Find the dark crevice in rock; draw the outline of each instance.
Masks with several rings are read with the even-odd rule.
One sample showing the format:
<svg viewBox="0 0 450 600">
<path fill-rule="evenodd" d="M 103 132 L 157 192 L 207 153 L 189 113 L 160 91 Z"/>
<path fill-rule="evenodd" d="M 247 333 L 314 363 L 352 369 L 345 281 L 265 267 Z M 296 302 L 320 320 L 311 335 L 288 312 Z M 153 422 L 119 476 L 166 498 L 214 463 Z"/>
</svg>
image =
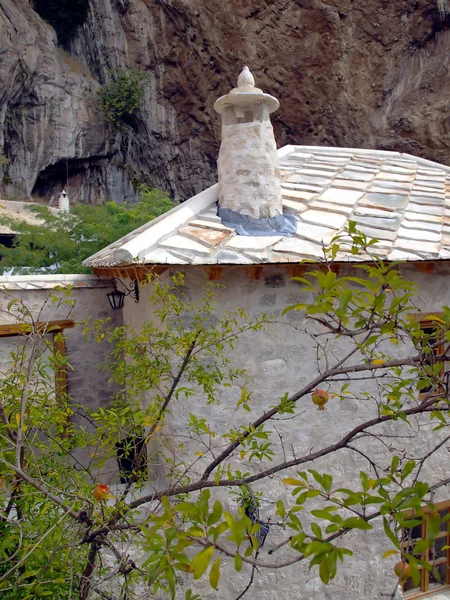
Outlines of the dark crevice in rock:
<svg viewBox="0 0 450 600">
<path fill-rule="evenodd" d="M 137 195 L 124 168 L 120 165 L 111 161 L 112 156 L 97 156 L 97 157 L 78 159 L 62 159 L 42 170 L 38 176 L 32 192 L 33 196 L 49 199 L 51 204 L 55 204 L 62 190 L 68 191 L 70 202 L 96 203 L 100 200 L 112 200 L 119 203 L 124 201 L 133 202 L 137 200 Z"/>
<path fill-rule="evenodd" d="M 40 16 L 54 28 L 57 34 L 59 43 L 67 49 L 70 47 L 70 42 L 76 34 L 77 30 L 86 20 L 89 9 L 89 0 L 33 0 L 33 7 Z"/>
<path fill-rule="evenodd" d="M 63 159 L 47 167 L 39 173 L 36 182 L 32 191 L 32 195 L 47 198 L 57 196 L 70 182 L 70 180 L 81 175 L 85 176 L 85 172 L 91 165 L 90 161 L 71 159 Z"/>
</svg>

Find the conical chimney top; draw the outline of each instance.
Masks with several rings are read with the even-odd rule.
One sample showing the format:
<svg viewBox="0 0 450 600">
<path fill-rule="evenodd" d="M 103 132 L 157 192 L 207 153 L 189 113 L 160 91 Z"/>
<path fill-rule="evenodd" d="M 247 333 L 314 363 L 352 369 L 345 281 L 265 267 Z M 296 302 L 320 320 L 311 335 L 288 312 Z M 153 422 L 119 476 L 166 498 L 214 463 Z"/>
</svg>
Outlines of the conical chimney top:
<svg viewBox="0 0 450 600">
<path fill-rule="evenodd" d="M 219 98 L 215 103 L 214 108 L 218 113 L 222 114 L 226 105 L 243 106 L 260 101 L 266 102 L 269 108 L 269 113 L 273 112 L 279 108 L 279 101 L 274 97 L 265 93 L 259 88 L 255 87 L 255 81 L 253 76 L 248 67 L 245 65 L 237 80 L 237 87 L 233 88 L 228 94 Z"/>
</svg>

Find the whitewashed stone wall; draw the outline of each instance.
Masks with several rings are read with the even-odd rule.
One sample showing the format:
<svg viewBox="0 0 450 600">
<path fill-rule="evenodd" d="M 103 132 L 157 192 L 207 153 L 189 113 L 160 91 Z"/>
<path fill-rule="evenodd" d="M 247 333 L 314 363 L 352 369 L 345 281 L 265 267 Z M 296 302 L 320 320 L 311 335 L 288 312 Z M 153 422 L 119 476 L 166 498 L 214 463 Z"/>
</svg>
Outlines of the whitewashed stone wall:
<svg viewBox="0 0 450 600">
<path fill-rule="evenodd" d="M 6 308 L 13 295 L 24 302 L 35 318 L 39 315 L 41 321 L 71 318 L 78 323 L 75 327 L 64 331 L 67 357 L 69 356 L 72 369 L 68 369 L 68 392 L 75 402 L 93 409 L 106 406 L 116 389 L 108 380 L 109 375 L 98 366 L 106 360 L 110 350 L 105 343 L 101 345 L 94 340 L 87 340 L 82 336 L 83 327 L 82 323 L 87 319 L 102 319 L 109 318 L 111 327 L 122 325 L 122 311 L 113 311 L 110 306 L 106 294 L 114 289 L 110 280 L 102 280 L 90 275 L 84 279 L 77 276 L 70 298 L 75 302 L 70 318 L 68 316 L 69 307 L 64 304 L 60 306 L 47 301 L 50 293 L 62 297 L 62 292 L 55 291 L 54 286 L 58 285 L 58 280 L 54 276 L 48 277 L 43 276 L 39 282 L 35 278 L 28 283 L 24 277 L 18 278 L 12 277 L 0 278 L 0 325 L 18 321 L 6 312 Z M 117 465 L 114 461 L 107 465 L 101 475 L 102 480 L 108 481 L 117 470 Z M 87 459 L 83 451 L 76 455 L 79 460 Z M 63 285 L 74 282 L 61 280 L 59 283 Z M 6 338 L 11 341 L 16 338 Z"/>
<path fill-rule="evenodd" d="M 217 312 L 221 314 L 230 309 L 242 307 L 252 316 L 266 312 L 277 320 L 264 332 L 244 336 L 235 346 L 234 359 L 236 364 L 246 369 L 252 377 L 253 405 L 262 410 L 274 404 L 284 392 L 295 392 L 318 373 L 314 342 L 301 331 L 305 316 L 299 312 L 291 312 L 281 318 L 282 309 L 299 300 L 299 284 L 290 280 L 288 272 L 281 266 L 264 267 L 261 279 L 253 282 L 241 269 L 224 267 L 221 286 L 217 291 Z M 391 546 L 379 523 L 376 529 L 367 533 L 355 532 L 347 537 L 342 544 L 353 549 L 354 557 L 346 561 L 337 578 L 327 587 L 320 582 L 316 566 L 309 572 L 305 562 L 283 570 L 263 571 L 255 576 L 255 583 L 245 597 L 251 600 L 378 600 L 394 591 L 396 579 L 392 571 L 396 558 L 382 560 L 382 553 Z M 294 447 L 297 455 L 322 447 L 339 439 L 359 422 L 374 416 L 374 405 L 362 400 L 330 401 L 326 411 L 319 412 L 306 397 L 299 407 L 299 416 L 278 429 L 284 432 L 284 441 L 287 451 Z M 443 303 L 450 304 L 449 267 L 437 264 L 433 274 L 425 275 L 410 267 L 403 268 L 405 277 L 416 282 L 419 290 L 417 301 L 419 307 L 427 312 L 438 311 Z M 174 408 L 172 425 L 174 433 L 181 432 L 180 425 L 191 411 L 209 419 L 217 432 L 223 429 L 229 421 L 240 392 L 237 387 L 222 389 L 220 406 L 196 405 L 194 398 L 181 402 Z M 336 482 L 347 485 L 357 479 L 360 470 L 367 470 L 367 463 L 358 455 L 347 450 L 303 466 L 331 473 Z M 206 585 L 196 585 L 203 599 L 234 600 L 248 583 L 250 572 L 245 568 L 238 575 L 230 566 L 223 571 L 219 592 L 214 592 Z M 414 437 L 398 439 L 397 449 L 413 448 L 418 458 L 427 452 L 440 434 L 427 426 L 419 432 L 414 421 L 412 428 L 404 427 L 400 433 Z M 148 294 L 143 286 L 139 306 L 127 299 L 124 309 L 124 321 L 138 331 L 143 322 L 152 319 L 153 308 L 147 300 Z M 289 490 L 281 482 L 284 472 L 254 487 L 263 492 L 262 515 L 274 510 L 273 503 Z M 185 269 L 185 291 L 191 300 L 198 302 L 208 278 L 201 267 Z M 448 452 L 445 448 L 430 460 L 422 474 L 436 482 L 448 476 Z M 280 562 L 287 556 L 281 553 L 270 556 L 266 552 L 288 534 L 273 528 L 259 557 L 266 562 Z M 388 464 L 385 450 L 375 439 L 363 442 L 364 450 L 376 460 Z M 339 355 L 345 351 L 345 342 L 335 339 L 332 349 Z M 363 392 L 369 388 L 367 381 L 352 385 L 352 391 Z M 436 501 L 450 498 L 450 489 L 444 488 L 435 496 Z M 248 422 L 248 412 L 235 415 L 233 423 Z M 231 510 L 236 508 L 233 498 L 227 498 Z M 399 432 L 397 423 L 391 430 Z M 171 274 L 167 270 L 162 279 Z"/>
</svg>

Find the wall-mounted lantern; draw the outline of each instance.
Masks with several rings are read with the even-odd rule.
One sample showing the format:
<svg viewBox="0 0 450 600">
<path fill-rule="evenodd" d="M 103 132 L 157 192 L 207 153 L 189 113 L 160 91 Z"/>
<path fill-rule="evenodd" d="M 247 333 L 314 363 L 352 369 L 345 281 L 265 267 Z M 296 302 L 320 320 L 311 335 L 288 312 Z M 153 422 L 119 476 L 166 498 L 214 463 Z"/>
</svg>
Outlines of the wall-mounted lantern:
<svg viewBox="0 0 450 600">
<path fill-rule="evenodd" d="M 119 310 L 123 308 L 125 296 L 129 296 L 135 300 L 135 304 L 139 302 L 139 286 L 137 280 L 132 281 L 129 287 L 123 282 L 119 279 L 114 279 L 114 291 L 107 294 L 108 299 L 112 309 L 115 310 Z M 121 291 L 117 289 L 117 283 L 120 283 L 126 291 Z"/>
</svg>

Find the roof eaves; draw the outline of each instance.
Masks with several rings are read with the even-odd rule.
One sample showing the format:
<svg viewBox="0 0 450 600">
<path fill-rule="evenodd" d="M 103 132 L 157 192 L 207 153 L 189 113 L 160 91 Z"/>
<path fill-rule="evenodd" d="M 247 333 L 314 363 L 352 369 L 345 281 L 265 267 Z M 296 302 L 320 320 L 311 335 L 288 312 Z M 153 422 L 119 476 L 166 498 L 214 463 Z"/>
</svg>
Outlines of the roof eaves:
<svg viewBox="0 0 450 600">
<path fill-rule="evenodd" d="M 97 266 L 98 262 L 103 258 L 111 257 L 108 267 L 113 264 L 130 263 L 146 254 L 165 236 L 171 233 L 201 211 L 218 200 L 218 184 L 215 184 L 200 193 L 146 224 L 133 232 L 133 236 L 127 240 L 127 235 L 83 261 L 83 265 L 88 267 Z"/>
<path fill-rule="evenodd" d="M 436 169 L 442 170 L 450 174 L 450 166 L 427 159 L 408 154 L 409 153 L 403 153 L 399 156 L 408 158 L 408 160 L 412 160 L 416 162 L 421 165 L 432 167 Z"/>
<path fill-rule="evenodd" d="M 44 289 L 65 288 L 70 287 L 75 289 L 80 288 L 88 288 L 111 287 L 111 278 L 103 276 L 87 274 L 36 274 L 34 275 L 7 275 L 0 276 L 0 290 L 37 290 Z"/>
</svg>

